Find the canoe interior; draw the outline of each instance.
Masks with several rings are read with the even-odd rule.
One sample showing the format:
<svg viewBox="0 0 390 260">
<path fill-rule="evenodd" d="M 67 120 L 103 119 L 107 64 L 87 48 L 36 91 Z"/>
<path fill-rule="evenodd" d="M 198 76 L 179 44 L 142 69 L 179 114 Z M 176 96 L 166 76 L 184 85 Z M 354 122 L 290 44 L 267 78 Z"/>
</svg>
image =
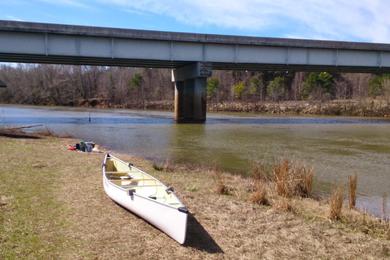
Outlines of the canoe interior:
<svg viewBox="0 0 390 260">
<path fill-rule="evenodd" d="M 152 199 L 175 208 L 183 207 L 183 205 L 174 194 L 173 192 L 167 190 L 168 188 L 158 180 L 145 173 L 141 171 L 135 167 L 131 166 L 124 162 L 116 159 L 117 158 L 108 157 L 106 161 L 105 170 L 105 174 L 108 180 L 113 184 L 122 188 L 126 190 L 134 190 L 137 195 Z"/>
</svg>

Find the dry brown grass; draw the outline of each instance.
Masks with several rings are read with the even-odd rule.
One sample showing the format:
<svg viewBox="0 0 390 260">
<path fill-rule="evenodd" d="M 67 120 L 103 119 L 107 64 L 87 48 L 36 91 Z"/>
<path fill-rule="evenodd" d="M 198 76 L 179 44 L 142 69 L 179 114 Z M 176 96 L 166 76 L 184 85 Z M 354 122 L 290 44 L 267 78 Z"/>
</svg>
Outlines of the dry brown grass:
<svg viewBox="0 0 390 260">
<path fill-rule="evenodd" d="M 275 166 L 273 170 L 275 181 L 277 194 L 284 197 L 291 197 L 292 193 L 290 181 L 290 174 L 289 176 L 290 168 L 290 164 L 288 160 L 283 160 L 281 164 L 275 165 Z"/>
<path fill-rule="evenodd" d="M 351 223 L 328 222 L 328 207 L 324 203 L 310 199 L 293 198 L 288 199 L 274 195 L 275 191 L 267 186 L 268 195 L 277 210 L 271 210 L 263 207 L 251 206 L 247 196 L 221 196 L 215 193 L 215 182 L 211 181 L 215 177 L 213 171 L 180 169 L 170 173 L 153 170 L 151 163 L 143 159 L 116 154 L 121 159 L 131 162 L 152 175 L 175 188 L 177 194 L 192 214 L 188 221 L 187 242 L 183 247 L 154 227 L 116 204 L 105 195 L 101 182 L 101 170 L 102 154 L 73 153 L 65 150 L 65 144 L 76 141 L 51 138 L 35 140 L 20 140 L 5 138 L 0 138 L 1 147 L 0 154 L 7 163 L 4 169 L 0 167 L 0 195 L 8 198 L 6 206 L 0 206 L 0 224 L 2 216 L 5 224 L 0 226 L 0 259 L 10 259 L 2 256 L 8 253 L 17 255 L 19 259 L 145 259 L 235 259 L 361 259 L 386 259 L 388 250 L 389 241 L 384 239 L 385 229 L 381 229 L 379 234 L 379 221 L 367 217 L 367 225 L 362 229 L 360 220 L 351 228 Z M 249 196 L 248 188 L 253 184 L 252 179 L 223 174 L 223 180 L 225 185 Z M 298 209 L 300 202 L 311 215 L 320 214 L 323 218 L 310 217 L 303 216 Z M 44 168 L 32 168 L 33 163 L 46 164 Z M 197 186 L 196 193 L 187 189 L 189 184 Z M 54 201 L 56 205 L 46 204 L 41 197 Z M 40 153 L 45 146 L 45 153 L 38 157 L 32 155 Z M 361 217 L 358 211 L 349 211 L 355 215 Z M 11 190 L 22 192 L 21 197 Z M 37 236 L 36 240 L 30 240 L 31 235 Z M 42 180 L 47 180 L 44 187 L 41 186 Z M 348 212 L 343 213 L 343 221 Z M 31 243 L 36 243 L 30 251 Z M 14 235 L 22 240 L 12 238 Z M 17 158 L 25 163 L 20 164 Z M 24 229 L 31 226 L 31 230 Z M 64 220 L 67 224 L 61 225 Z"/>
<path fill-rule="evenodd" d="M 155 161 L 154 163 L 153 161 L 153 168 L 157 171 L 171 172 L 175 171 L 175 167 L 173 163 L 168 159 L 163 163 L 160 163 Z"/>
<path fill-rule="evenodd" d="M 356 199 L 357 181 L 357 176 L 356 174 L 352 176 L 349 176 L 349 207 L 350 209 L 354 209 L 356 206 Z"/>
<path fill-rule="evenodd" d="M 344 195 L 343 187 L 342 186 L 338 186 L 332 193 L 330 199 L 330 207 L 329 218 L 332 220 L 338 220 L 341 218 L 342 214 L 342 209 L 343 205 Z"/>
<path fill-rule="evenodd" d="M 225 183 L 224 178 L 221 172 L 217 169 L 215 170 L 214 171 L 215 187 L 215 191 L 217 194 L 224 195 L 228 195 L 230 194 L 230 190 L 229 189 Z"/>
<path fill-rule="evenodd" d="M 164 166 L 164 171 L 167 172 L 171 172 L 175 171 L 175 167 L 173 163 L 168 159 L 164 161 L 166 162 L 164 164 L 163 168 Z"/>
<path fill-rule="evenodd" d="M 153 165 L 152 166 L 154 170 L 159 171 L 163 171 L 164 169 L 163 165 L 157 162 L 153 162 Z"/>
<path fill-rule="evenodd" d="M 274 176 L 275 185 L 277 194 L 284 197 L 289 198 L 294 197 L 292 196 L 308 197 L 311 195 L 313 186 L 314 172 L 313 168 L 309 168 L 305 166 L 297 164 L 292 163 L 287 160 L 283 160 L 282 162 L 274 166 L 273 172 Z"/>
<path fill-rule="evenodd" d="M 310 197 L 312 194 L 313 186 L 314 174 L 314 170 L 315 169 L 304 166 L 296 166 L 296 170 L 295 172 L 297 184 L 296 182 L 295 193 L 295 194 L 302 197 Z"/>
<path fill-rule="evenodd" d="M 329 222 L 335 225 L 339 228 L 369 235 L 378 239 L 388 240 L 387 234 L 388 230 L 388 226 L 389 222 L 370 216 L 367 212 L 362 212 L 355 210 L 343 210 L 341 219 L 336 222 Z M 302 216 L 311 221 L 315 219 L 325 220 L 323 221 L 329 220 L 329 203 L 324 200 L 302 199 L 290 199 L 297 215 Z"/>
<path fill-rule="evenodd" d="M 276 200 L 273 204 L 273 208 L 278 211 L 283 212 L 295 212 L 294 209 L 294 208 L 290 200 L 286 198 L 282 198 L 278 200 Z"/>
<path fill-rule="evenodd" d="M 265 181 L 265 182 L 270 181 L 271 177 L 265 166 L 265 165 L 262 164 L 257 162 L 251 165 L 250 174 L 250 175 L 254 180 Z"/>
<path fill-rule="evenodd" d="M 268 198 L 266 185 L 263 181 L 259 180 L 257 180 L 254 185 L 254 190 L 249 199 L 252 203 L 260 205 L 266 205 L 266 206 L 270 205 L 269 199 Z"/>
</svg>

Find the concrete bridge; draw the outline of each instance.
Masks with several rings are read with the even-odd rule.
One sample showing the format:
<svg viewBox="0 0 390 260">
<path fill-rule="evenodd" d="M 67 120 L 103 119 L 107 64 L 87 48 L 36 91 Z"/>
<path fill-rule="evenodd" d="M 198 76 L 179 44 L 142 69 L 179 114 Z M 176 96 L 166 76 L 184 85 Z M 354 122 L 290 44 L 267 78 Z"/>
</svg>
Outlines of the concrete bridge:
<svg viewBox="0 0 390 260">
<path fill-rule="evenodd" d="M 172 79 L 175 84 L 175 117 L 177 122 L 204 122 L 206 118 L 206 89 L 207 77 L 211 76 L 213 69 L 256 70 L 320 71 L 361 72 L 390 72 L 390 44 L 381 44 L 270 38 L 231 36 L 122 29 L 22 22 L 8 21 L 0 21 L 0 62 L 48 63 L 55 64 L 118 66 L 125 66 L 159 68 L 172 68 Z"/>
</svg>

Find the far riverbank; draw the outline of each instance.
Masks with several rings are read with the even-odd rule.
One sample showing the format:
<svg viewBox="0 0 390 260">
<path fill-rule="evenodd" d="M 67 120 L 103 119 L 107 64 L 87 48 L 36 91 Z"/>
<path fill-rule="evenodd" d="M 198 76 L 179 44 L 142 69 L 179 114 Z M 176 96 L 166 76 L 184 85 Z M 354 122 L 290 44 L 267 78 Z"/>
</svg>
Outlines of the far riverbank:
<svg viewBox="0 0 390 260">
<path fill-rule="evenodd" d="M 386 99 L 366 99 L 352 100 L 311 101 L 288 101 L 272 102 L 268 101 L 256 102 L 242 102 L 238 101 L 226 102 L 218 102 L 208 101 L 207 108 L 209 112 L 228 112 L 253 113 L 279 115 L 316 115 L 339 116 L 377 117 L 390 117 L 390 100 Z M 174 111 L 174 104 L 173 100 L 157 101 L 146 101 L 143 103 L 131 103 L 120 105 L 113 105 L 101 100 L 92 99 L 90 100 L 83 100 L 79 102 L 78 106 L 85 107 L 110 108 L 143 109 L 149 110 Z"/>
</svg>

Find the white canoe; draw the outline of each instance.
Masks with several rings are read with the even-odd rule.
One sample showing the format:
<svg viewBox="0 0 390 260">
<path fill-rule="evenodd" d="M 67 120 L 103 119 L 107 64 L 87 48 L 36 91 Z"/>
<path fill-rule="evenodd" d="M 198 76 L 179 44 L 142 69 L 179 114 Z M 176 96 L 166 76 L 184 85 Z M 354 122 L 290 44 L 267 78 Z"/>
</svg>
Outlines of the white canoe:
<svg viewBox="0 0 390 260">
<path fill-rule="evenodd" d="M 179 243 L 182 244 L 185 242 L 187 223 L 188 210 L 175 195 L 172 188 L 169 188 L 153 177 L 137 168 L 111 155 L 106 154 L 103 164 L 103 184 L 106 194 L 113 200 L 119 204 L 147 221 L 164 232 Z"/>
</svg>

